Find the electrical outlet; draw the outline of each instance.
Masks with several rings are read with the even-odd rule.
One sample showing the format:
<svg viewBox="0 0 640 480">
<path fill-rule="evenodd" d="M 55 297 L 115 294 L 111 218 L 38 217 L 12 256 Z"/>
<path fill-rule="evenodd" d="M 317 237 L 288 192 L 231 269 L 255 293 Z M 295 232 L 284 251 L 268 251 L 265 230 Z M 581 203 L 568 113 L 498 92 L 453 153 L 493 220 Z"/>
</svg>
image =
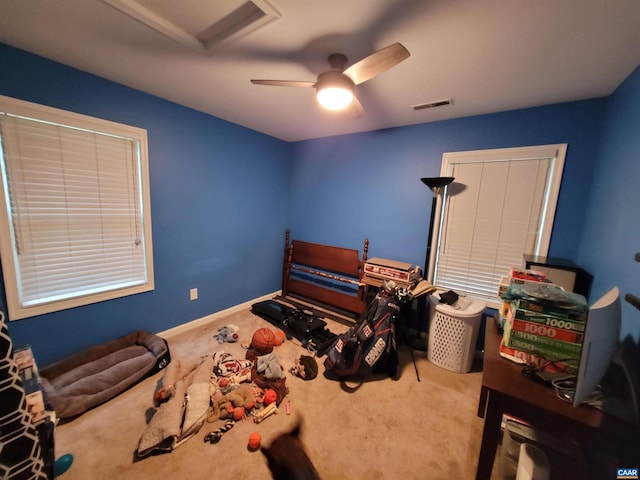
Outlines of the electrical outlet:
<svg viewBox="0 0 640 480">
<path fill-rule="evenodd" d="M 199 299 L 198 298 L 198 289 L 196 288 L 192 288 L 189 292 L 191 301 Z"/>
</svg>

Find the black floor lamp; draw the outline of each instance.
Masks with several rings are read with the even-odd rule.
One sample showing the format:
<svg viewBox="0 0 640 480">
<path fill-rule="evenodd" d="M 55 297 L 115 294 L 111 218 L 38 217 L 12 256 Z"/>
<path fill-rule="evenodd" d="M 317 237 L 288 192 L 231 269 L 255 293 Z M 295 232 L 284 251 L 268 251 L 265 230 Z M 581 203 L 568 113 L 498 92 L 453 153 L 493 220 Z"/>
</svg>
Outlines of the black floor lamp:
<svg viewBox="0 0 640 480">
<path fill-rule="evenodd" d="M 420 180 L 431 189 L 433 193 L 429 229 L 427 244 L 426 255 L 423 273 L 423 277 L 427 279 L 429 275 L 429 267 L 432 243 L 434 225 L 437 199 L 438 196 L 444 187 L 448 185 L 454 181 L 454 177 L 425 177 Z"/>
<path fill-rule="evenodd" d="M 425 261 L 423 273 L 423 277 L 427 279 L 429 275 L 429 268 L 433 234 L 435 218 L 437 198 L 444 187 L 450 184 L 454 181 L 454 177 L 425 177 L 420 180 L 431 189 L 433 193 L 429 229 L 427 240 L 427 244 Z M 426 312 L 426 305 L 429 300 L 428 299 L 423 299 L 421 304 L 419 326 L 417 333 L 417 339 L 416 348 L 422 350 L 426 350 L 426 345 L 421 345 L 420 341 L 424 319 Z"/>
</svg>

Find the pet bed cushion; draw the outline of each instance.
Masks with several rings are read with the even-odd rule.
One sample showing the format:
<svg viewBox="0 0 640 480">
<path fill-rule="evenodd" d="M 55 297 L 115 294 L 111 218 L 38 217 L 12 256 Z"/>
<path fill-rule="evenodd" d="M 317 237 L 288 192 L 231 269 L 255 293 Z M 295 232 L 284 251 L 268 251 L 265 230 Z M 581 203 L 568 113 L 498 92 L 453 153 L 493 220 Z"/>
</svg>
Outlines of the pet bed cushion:
<svg viewBox="0 0 640 480">
<path fill-rule="evenodd" d="M 89 409 L 114 397 L 145 377 L 165 367 L 171 361 L 167 342 L 159 336 L 143 331 L 137 331 L 130 334 L 91 348 L 43 368 L 40 373 L 47 400 L 60 419 L 78 415 Z"/>
</svg>

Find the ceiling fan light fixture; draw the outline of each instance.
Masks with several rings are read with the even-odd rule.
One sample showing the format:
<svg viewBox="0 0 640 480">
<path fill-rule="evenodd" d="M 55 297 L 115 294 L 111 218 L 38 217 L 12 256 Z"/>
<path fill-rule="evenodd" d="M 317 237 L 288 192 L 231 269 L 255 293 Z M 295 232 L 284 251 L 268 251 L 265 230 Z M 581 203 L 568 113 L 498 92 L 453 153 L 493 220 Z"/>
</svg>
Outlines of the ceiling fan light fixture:
<svg viewBox="0 0 640 480">
<path fill-rule="evenodd" d="M 317 91 L 317 98 L 320 104 L 325 108 L 331 110 L 341 110 L 347 107 L 353 101 L 353 93 L 348 90 L 341 88 L 326 88 Z"/>
<path fill-rule="evenodd" d="M 350 78 L 338 71 L 329 71 L 320 75 L 316 84 L 317 98 L 320 105 L 329 110 L 342 110 L 349 106 L 352 102 L 354 97 L 354 85 Z"/>
<path fill-rule="evenodd" d="M 338 53 L 330 54 L 327 60 L 331 69 L 318 75 L 316 82 L 283 80 L 252 79 L 251 83 L 257 85 L 264 85 L 294 87 L 312 87 L 316 89 L 316 97 L 321 106 L 328 110 L 343 111 L 355 118 L 363 117 L 364 111 L 359 98 L 355 96 L 355 86 L 373 78 L 406 59 L 410 55 L 407 49 L 399 43 L 395 43 L 363 58 L 345 69 L 348 59 L 344 54 Z"/>
</svg>

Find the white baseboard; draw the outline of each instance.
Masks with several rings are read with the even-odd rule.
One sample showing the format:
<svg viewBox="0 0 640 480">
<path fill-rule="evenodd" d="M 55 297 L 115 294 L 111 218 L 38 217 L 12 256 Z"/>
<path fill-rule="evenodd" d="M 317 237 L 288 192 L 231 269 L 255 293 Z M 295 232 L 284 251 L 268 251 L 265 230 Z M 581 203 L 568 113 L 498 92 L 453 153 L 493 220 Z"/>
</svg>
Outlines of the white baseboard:
<svg viewBox="0 0 640 480">
<path fill-rule="evenodd" d="M 246 309 L 256 302 L 272 299 L 274 297 L 280 294 L 280 290 L 272 293 L 234 306 L 214 313 L 164 331 L 156 334 L 164 338 L 168 338 L 200 327 L 241 310 Z"/>
</svg>

